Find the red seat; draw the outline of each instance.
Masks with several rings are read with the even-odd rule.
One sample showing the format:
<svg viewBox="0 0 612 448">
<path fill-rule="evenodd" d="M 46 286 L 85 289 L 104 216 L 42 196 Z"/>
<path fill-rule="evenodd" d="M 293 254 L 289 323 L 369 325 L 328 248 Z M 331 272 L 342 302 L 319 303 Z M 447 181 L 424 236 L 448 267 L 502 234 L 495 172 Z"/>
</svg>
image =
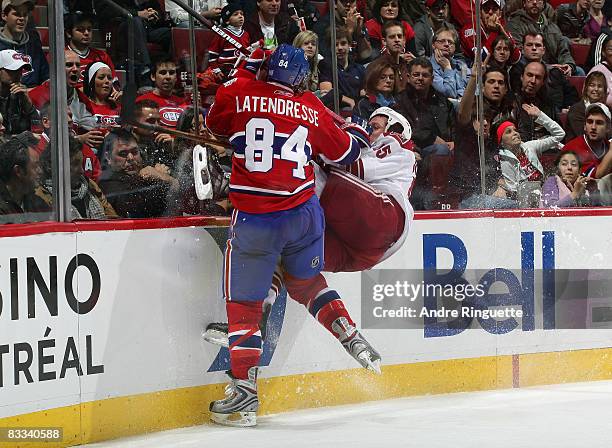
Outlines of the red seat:
<svg viewBox="0 0 612 448">
<path fill-rule="evenodd" d="M 328 2 L 324 1 L 310 1 L 311 5 L 315 6 L 319 12 L 319 13 L 322 17 L 328 13 Z"/>
<path fill-rule="evenodd" d="M 558 6 L 562 4 L 575 3 L 573 0 L 550 0 L 549 3 L 552 7 L 552 8 L 556 10 L 558 7 Z"/>
<path fill-rule="evenodd" d="M 583 88 L 586 77 L 584 76 L 570 76 L 568 79 L 569 83 L 576 88 L 579 97 L 583 96 L 582 95 Z"/>
<path fill-rule="evenodd" d="M 175 61 L 180 62 L 180 60 L 184 55 L 189 53 L 189 30 L 182 28 L 172 28 L 172 44 L 173 54 Z M 195 53 L 196 54 L 198 70 L 201 70 L 204 57 L 207 52 L 210 45 L 216 34 L 210 30 L 204 29 L 195 29 L 196 50 Z"/>
<path fill-rule="evenodd" d="M 37 30 L 40 36 L 41 42 L 43 47 L 48 47 L 49 45 L 49 31 L 48 27 L 38 27 Z"/>
<path fill-rule="evenodd" d="M 582 44 L 572 43 L 570 47 L 571 53 L 575 61 L 576 65 L 581 66 L 581 67 L 585 65 L 587 61 L 590 49 L 590 45 L 586 45 Z"/>
</svg>

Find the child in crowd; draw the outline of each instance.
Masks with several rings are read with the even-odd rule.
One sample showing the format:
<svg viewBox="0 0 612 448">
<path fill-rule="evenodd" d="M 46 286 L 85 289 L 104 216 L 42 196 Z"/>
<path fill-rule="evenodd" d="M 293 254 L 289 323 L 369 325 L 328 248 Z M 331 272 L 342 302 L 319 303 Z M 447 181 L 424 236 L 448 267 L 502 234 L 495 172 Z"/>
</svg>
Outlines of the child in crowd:
<svg viewBox="0 0 612 448">
<path fill-rule="evenodd" d="M 244 21 L 245 21 L 242 3 L 238 1 L 232 1 L 221 10 L 221 16 L 222 22 L 226 26 L 222 29 L 235 39 L 246 48 L 250 42 L 250 37 L 247 31 L 243 29 Z M 214 68 L 232 68 L 236 62 L 238 57 L 236 48 L 219 36 L 216 36 L 209 47 L 209 67 Z"/>
</svg>

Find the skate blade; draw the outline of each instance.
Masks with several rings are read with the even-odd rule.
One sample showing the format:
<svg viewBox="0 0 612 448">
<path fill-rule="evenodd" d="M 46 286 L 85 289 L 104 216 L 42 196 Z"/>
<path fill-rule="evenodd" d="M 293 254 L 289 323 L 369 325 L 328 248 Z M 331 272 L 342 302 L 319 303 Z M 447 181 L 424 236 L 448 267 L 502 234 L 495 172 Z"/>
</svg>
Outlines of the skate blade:
<svg viewBox="0 0 612 448">
<path fill-rule="evenodd" d="M 239 427 L 251 427 L 256 426 L 256 412 L 249 411 L 249 412 L 244 411 L 242 412 L 236 412 L 229 414 L 223 414 L 219 413 L 211 412 L 211 421 L 218 424 L 226 426 Z"/>
<path fill-rule="evenodd" d="M 366 350 L 357 356 L 362 360 L 362 364 L 366 369 L 378 374 L 382 374 L 381 367 L 381 363 L 380 359 L 371 360 L 371 354 Z"/>
<path fill-rule="evenodd" d="M 227 333 L 218 331 L 217 330 L 209 329 L 210 330 L 205 330 L 202 336 L 204 340 L 214 345 L 225 347 L 227 348 L 229 346 L 228 337 Z"/>
</svg>

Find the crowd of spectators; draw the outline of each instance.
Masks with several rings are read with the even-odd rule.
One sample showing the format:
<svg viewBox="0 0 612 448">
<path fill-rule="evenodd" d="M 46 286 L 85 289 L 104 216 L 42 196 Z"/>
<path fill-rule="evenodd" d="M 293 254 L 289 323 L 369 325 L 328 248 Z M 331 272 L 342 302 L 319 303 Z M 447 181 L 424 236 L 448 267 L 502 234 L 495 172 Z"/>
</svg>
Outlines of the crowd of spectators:
<svg viewBox="0 0 612 448">
<path fill-rule="evenodd" d="M 612 154 L 610 150 L 612 91 L 612 10 L 604 0 L 580 0 L 561 4 L 535 0 L 335 0 L 336 41 L 332 43 L 327 2 L 303 0 L 196 0 L 193 7 L 245 46 L 255 44 L 268 51 L 285 42 L 304 49 L 312 70 L 304 86 L 331 108 L 336 88 L 343 117 L 368 118 L 377 107 L 390 106 L 411 122 L 419 169 L 411 200 L 416 209 L 545 207 L 612 205 Z M 207 134 L 202 124 L 216 85 L 234 68 L 239 52 L 216 36 L 197 49 L 199 92 L 191 92 L 184 52 L 177 52 L 172 30 L 188 27 L 190 17 L 172 1 L 144 0 L 113 0 L 134 17 L 131 25 L 119 9 L 91 0 L 64 0 L 65 62 L 73 218 L 78 219 L 134 218 L 189 214 L 229 215 L 232 207 L 227 197 L 231 161 L 223 146 L 209 148 L 205 181 L 213 183 L 214 197 L 204 202 L 195 197 L 192 164 L 194 141 L 165 132 L 163 128 Z M 49 139 L 50 57 L 41 32 L 46 3 L 38 0 L 2 0 L 0 35 L 0 214 L 48 212 L 52 206 L 53 188 Z M 482 80 L 483 111 L 479 109 L 475 60 L 477 45 L 474 1 L 481 2 Z M 124 93 L 129 38 L 134 39 L 137 97 L 127 106 Z M 333 85 L 332 44 L 336 49 L 338 86 Z M 202 101 L 197 115 L 191 105 L 193 94 Z M 122 122 L 122 108 L 132 111 L 128 122 Z M 482 172 L 479 150 L 481 146 L 485 164 Z M 483 195 L 480 176 L 485 178 Z"/>
</svg>

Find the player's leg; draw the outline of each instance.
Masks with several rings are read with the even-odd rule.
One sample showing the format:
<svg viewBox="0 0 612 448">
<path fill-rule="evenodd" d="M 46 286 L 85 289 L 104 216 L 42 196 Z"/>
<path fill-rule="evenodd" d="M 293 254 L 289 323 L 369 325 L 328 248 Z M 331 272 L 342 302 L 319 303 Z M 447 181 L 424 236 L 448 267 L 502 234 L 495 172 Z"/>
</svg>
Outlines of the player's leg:
<svg viewBox="0 0 612 448">
<path fill-rule="evenodd" d="M 361 180 L 351 174 L 332 168 L 327 177 L 325 188 L 321 196 L 321 205 L 324 210 L 326 222 L 326 233 L 325 270 L 332 272 L 346 272 L 359 271 L 372 268 L 383 256 L 386 251 L 401 237 L 404 227 L 405 213 L 393 198 L 377 191 Z"/>
<path fill-rule="evenodd" d="M 272 277 L 272 284 L 265 299 L 262 304 L 262 316 L 259 323 L 262 341 L 266 340 L 267 333 L 266 331 L 268 318 L 275 301 L 283 287 L 283 278 L 279 264 Z M 212 322 L 207 325 L 202 337 L 209 343 L 225 347 L 229 347 L 228 338 L 228 322 Z"/>
<path fill-rule="evenodd" d="M 262 313 L 262 302 L 266 297 L 283 242 L 278 233 L 278 223 L 276 219 L 235 211 L 232 218 L 225 254 L 223 276 L 223 287 L 228 318 L 228 333 L 231 370 L 230 375 L 232 381 L 225 399 L 212 402 L 210 406 L 211 419 L 218 423 L 235 426 L 252 426 L 256 424 L 256 413 L 258 405 L 256 378 L 262 343 L 259 325 Z"/>
<path fill-rule="evenodd" d="M 323 254 L 323 241 L 322 234 L 323 230 L 322 211 L 315 196 L 306 205 L 303 210 L 302 225 L 295 223 L 295 228 L 308 228 L 310 237 L 306 237 L 295 232 L 294 242 L 287 245 L 283 251 L 284 281 L 290 296 L 306 306 L 312 315 L 339 340 L 348 352 L 365 367 L 375 371 L 380 371 L 380 357 L 357 331 L 356 327 L 337 292 L 328 288 L 325 279 L 320 273 L 322 263 L 319 261 Z"/>
<path fill-rule="evenodd" d="M 380 362 L 381 358 L 378 352 L 372 347 L 358 330 L 356 326 L 337 291 L 329 288 L 324 276 L 320 274 L 309 279 L 300 279 L 285 273 L 285 284 L 290 297 L 305 306 L 311 315 L 333 335 L 343 346 L 350 355 L 365 368 L 380 373 Z"/>
</svg>

